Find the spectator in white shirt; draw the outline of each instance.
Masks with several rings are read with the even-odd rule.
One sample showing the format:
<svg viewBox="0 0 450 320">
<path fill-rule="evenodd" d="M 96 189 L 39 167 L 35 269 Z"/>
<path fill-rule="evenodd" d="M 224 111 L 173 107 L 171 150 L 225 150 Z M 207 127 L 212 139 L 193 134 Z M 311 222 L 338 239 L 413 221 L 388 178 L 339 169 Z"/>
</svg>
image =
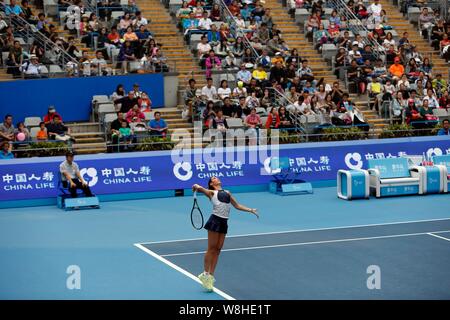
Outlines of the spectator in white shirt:
<svg viewBox="0 0 450 320">
<path fill-rule="evenodd" d="M 220 86 L 220 87 L 217 91 L 217 93 L 220 99 L 222 99 L 222 100 L 228 97 L 230 97 L 231 93 L 231 89 L 228 87 L 228 83 L 227 80 L 222 80 Z"/>
<path fill-rule="evenodd" d="M 95 58 L 91 60 L 91 75 L 95 76 L 100 75 L 110 75 L 111 73 L 111 68 L 109 68 L 108 69 L 106 60 L 104 59 L 102 51 L 98 50 L 96 53 L 96 57 Z"/>
<path fill-rule="evenodd" d="M 217 100 L 218 95 L 217 94 L 217 90 L 215 86 L 213 86 L 213 79 L 211 78 L 207 78 L 207 82 L 206 86 L 203 87 L 201 91 L 202 98 L 208 101 L 213 100 Z"/>
<path fill-rule="evenodd" d="M 210 44 L 208 43 L 207 38 L 204 34 L 201 38 L 201 40 L 197 45 L 197 52 L 198 58 L 202 61 L 208 57 L 210 50 L 212 50 L 212 48 Z"/>
<path fill-rule="evenodd" d="M 428 89 L 427 91 L 427 95 L 424 97 L 423 101 L 428 100 L 428 105 L 430 109 L 439 108 L 439 103 L 432 89 Z"/>
<path fill-rule="evenodd" d="M 204 11 L 201 19 L 200 17 L 198 24 L 198 28 L 204 30 L 209 30 L 211 29 L 211 25 L 213 24 L 212 20 L 208 17 L 208 13 L 206 10 L 205 13 Z"/>
<path fill-rule="evenodd" d="M 379 23 L 381 19 L 380 19 L 382 7 L 378 0 L 374 0 L 375 2 L 371 4 L 368 8 L 368 13 L 373 15 L 375 22 L 375 24 Z"/>
<path fill-rule="evenodd" d="M 134 29 L 139 29 L 141 25 L 145 26 L 149 23 L 147 19 L 143 17 L 140 11 L 137 11 L 135 14 L 135 18 L 132 22 L 132 24 L 134 27 Z"/>
<path fill-rule="evenodd" d="M 244 86 L 244 82 L 242 81 L 238 81 L 237 84 L 237 86 L 233 89 L 232 96 L 235 97 L 247 97 L 247 90 Z"/>
<path fill-rule="evenodd" d="M 235 20 L 237 27 L 242 29 L 246 29 L 246 25 L 245 21 L 242 17 L 241 14 L 238 14 L 236 18 L 235 19 Z"/>
<path fill-rule="evenodd" d="M 42 68 L 40 64 L 36 55 L 30 55 L 30 60 L 22 64 L 21 68 L 20 66 L 20 71 L 24 74 L 24 78 L 29 79 L 41 78 L 42 76 L 41 74 Z"/>
<path fill-rule="evenodd" d="M 252 78 L 252 75 L 250 71 L 246 69 L 246 64 L 244 63 L 242 63 L 240 67 L 240 71 L 237 73 L 236 78 L 238 81 L 242 81 L 245 85 L 249 85 Z"/>
<path fill-rule="evenodd" d="M 352 51 L 351 49 L 348 53 L 348 62 L 350 65 L 351 61 L 355 60 L 359 63 L 357 64 L 362 64 L 362 56 L 359 50 L 357 49 L 359 48 L 357 42 L 355 41 L 352 46 Z"/>
</svg>

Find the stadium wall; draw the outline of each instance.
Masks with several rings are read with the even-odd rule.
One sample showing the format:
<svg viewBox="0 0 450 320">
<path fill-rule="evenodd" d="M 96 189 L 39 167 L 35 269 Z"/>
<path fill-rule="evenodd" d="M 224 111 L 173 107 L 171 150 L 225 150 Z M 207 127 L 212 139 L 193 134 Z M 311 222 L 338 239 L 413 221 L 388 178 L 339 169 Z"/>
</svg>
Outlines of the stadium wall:
<svg viewBox="0 0 450 320">
<path fill-rule="evenodd" d="M 1 116 L 9 113 L 13 115 L 15 124 L 28 116 L 43 116 L 50 105 L 54 105 L 65 121 L 89 121 L 91 110 L 92 95 L 111 95 L 115 90 L 118 84 L 123 84 L 126 90 L 131 90 L 134 83 L 138 83 L 143 91 L 148 92 L 155 108 L 166 106 L 173 107 L 177 102 L 170 98 L 173 90 L 171 85 L 178 86 L 176 75 L 151 74 L 120 76 L 73 78 L 57 78 L 32 80 L 0 82 L 0 90 L 2 97 L 0 104 Z M 165 102 L 165 91 L 169 99 Z"/>
<path fill-rule="evenodd" d="M 265 189 L 272 176 L 268 173 L 270 156 L 289 157 L 293 167 L 300 173 L 300 178 L 316 183 L 336 180 L 336 172 L 340 169 L 366 168 L 368 158 L 396 157 L 404 155 L 432 155 L 450 153 L 450 139 L 446 136 L 391 139 L 293 144 L 270 148 L 263 147 L 259 148 L 253 147 L 211 152 L 207 149 L 186 150 L 185 154 L 173 154 L 169 151 L 144 152 L 112 154 L 82 155 L 75 157 L 84 177 L 89 183 L 93 191 L 103 200 L 134 199 L 138 198 L 175 196 L 175 190 L 187 191 L 194 183 L 205 184 L 212 175 L 219 175 L 226 188 L 241 187 Z M 0 208 L 42 204 L 54 204 L 59 191 L 58 186 L 59 175 L 58 166 L 64 157 L 50 157 L 7 160 L 0 160 Z"/>
</svg>

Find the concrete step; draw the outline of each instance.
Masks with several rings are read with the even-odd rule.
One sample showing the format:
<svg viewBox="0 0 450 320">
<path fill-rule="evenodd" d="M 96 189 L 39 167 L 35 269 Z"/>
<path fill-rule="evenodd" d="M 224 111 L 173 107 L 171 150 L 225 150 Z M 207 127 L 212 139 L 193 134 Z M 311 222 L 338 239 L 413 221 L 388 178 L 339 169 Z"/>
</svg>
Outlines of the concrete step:
<svg viewBox="0 0 450 320">
<path fill-rule="evenodd" d="M 106 144 L 105 142 L 91 143 L 78 143 L 78 140 L 76 144 L 75 142 L 72 146 L 74 149 L 78 149 L 101 148 L 106 148 Z"/>
<path fill-rule="evenodd" d="M 69 127 L 72 134 L 80 133 L 93 132 L 97 132 L 99 127 L 99 123 L 97 122 L 84 122 L 82 123 L 69 123 L 67 125 L 66 123 L 67 127 Z"/>
<path fill-rule="evenodd" d="M 71 136 L 75 138 L 75 139 L 82 138 L 100 137 L 102 137 L 104 136 L 104 132 L 102 132 L 98 131 L 99 128 L 97 127 L 97 131 L 89 132 L 75 133 L 71 133 Z"/>
<path fill-rule="evenodd" d="M 106 153 L 107 151 L 106 145 L 104 148 L 87 148 L 77 149 L 75 150 L 76 154 L 95 154 Z"/>
<path fill-rule="evenodd" d="M 104 142 L 104 138 L 100 137 L 96 136 L 98 137 L 89 137 L 77 138 L 76 141 L 77 144 L 97 143 L 101 143 Z"/>
</svg>

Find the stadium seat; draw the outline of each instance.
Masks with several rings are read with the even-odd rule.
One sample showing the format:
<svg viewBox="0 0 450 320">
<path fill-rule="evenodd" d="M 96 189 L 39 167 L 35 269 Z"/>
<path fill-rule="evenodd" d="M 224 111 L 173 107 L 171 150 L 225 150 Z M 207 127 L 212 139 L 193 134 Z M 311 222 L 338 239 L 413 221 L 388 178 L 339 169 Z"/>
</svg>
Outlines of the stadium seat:
<svg viewBox="0 0 450 320">
<path fill-rule="evenodd" d="M 201 36 L 202 38 L 203 34 L 192 34 L 190 38 L 190 49 L 193 50 L 197 48 L 197 44 L 201 41 Z"/>
<path fill-rule="evenodd" d="M 257 107 L 256 110 L 257 114 L 261 116 L 266 116 L 267 114 L 267 113 L 266 109 L 261 107 Z"/>
<path fill-rule="evenodd" d="M 59 65 L 51 65 L 50 64 L 49 69 L 50 74 L 63 74 L 65 73 L 61 68 Z"/>
<path fill-rule="evenodd" d="M 40 122 L 42 121 L 41 117 L 26 117 L 24 120 L 24 125 L 29 128 L 34 127 L 38 127 Z"/>
<path fill-rule="evenodd" d="M 268 117 L 266 116 L 262 117 L 261 118 L 262 126 L 264 127 L 267 121 Z"/>
<path fill-rule="evenodd" d="M 440 108 L 435 108 L 437 109 L 433 109 L 433 115 L 434 115 L 439 118 L 444 118 L 448 117 L 448 111 L 446 109 Z"/>
<path fill-rule="evenodd" d="M 117 112 L 115 110 L 114 104 L 110 103 L 106 103 L 104 104 L 100 104 L 98 108 L 98 113 L 99 115 L 107 113 L 113 113 Z"/>
<path fill-rule="evenodd" d="M 154 113 L 152 112 L 144 112 L 146 122 L 147 121 L 154 119 Z"/>
<path fill-rule="evenodd" d="M 179 9 L 181 8 L 183 1 L 184 0 L 170 0 L 169 3 L 169 7 L 170 13 L 176 14 L 178 10 Z"/>
<path fill-rule="evenodd" d="M 114 113 L 109 113 L 105 114 L 103 121 L 105 125 L 110 123 L 117 119 L 117 115 Z"/>
<path fill-rule="evenodd" d="M 226 120 L 227 124 L 230 129 L 235 129 L 242 128 L 244 127 L 243 120 L 240 118 L 227 118 Z"/>
<path fill-rule="evenodd" d="M 45 65 L 42 65 L 41 68 L 41 74 L 46 75 L 50 72 L 49 71 Z"/>
<path fill-rule="evenodd" d="M 307 9 L 301 8 L 295 10 L 295 21 L 296 23 L 305 24 L 305 23 L 310 15 L 310 14 Z"/>
<path fill-rule="evenodd" d="M 331 60 L 336 54 L 338 49 L 337 48 L 335 44 L 323 44 L 322 47 L 322 54 L 323 58 L 327 60 Z"/>
<path fill-rule="evenodd" d="M 17 42 L 18 40 L 21 46 L 22 46 L 26 44 L 23 38 L 21 37 L 16 37 L 15 39 Z"/>
<path fill-rule="evenodd" d="M 37 133 L 40 129 L 39 127 L 31 127 L 30 130 L 30 135 L 32 139 L 36 139 Z"/>
<path fill-rule="evenodd" d="M 99 103 L 103 103 L 110 102 L 110 100 L 107 95 L 94 95 L 92 99 L 93 104 L 94 102 Z"/>
<path fill-rule="evenodd" d="M 2 56 L 3 66 L 6 66 L 6 63 L 8 59 L 9 53 L 9 51 L 5 52 L 2 52 Z"/>
<path fill-rule="evenodd" d="M 112 19 L 117 19 L 122 16 L 124 15 L 124 11 L 112 11 L 111 14 Z"/>
<path fill-rule="evenodd" d="M 417 23 L 421 12 L 421 9 L 418 7 L 409 6 L 408 9 L 407 13 L 408 19 L 410 22 Z"/>
</svg>

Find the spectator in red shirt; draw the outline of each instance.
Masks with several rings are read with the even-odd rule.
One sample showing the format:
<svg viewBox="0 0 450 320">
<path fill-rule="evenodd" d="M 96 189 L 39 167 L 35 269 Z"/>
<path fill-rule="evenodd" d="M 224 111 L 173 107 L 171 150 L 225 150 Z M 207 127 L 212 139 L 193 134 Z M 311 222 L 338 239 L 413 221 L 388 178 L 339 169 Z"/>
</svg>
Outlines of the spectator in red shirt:
<svg viewBox="0 0 450 320">
<path fill-rule="evenodd" d="M 214 4 L 210 13 L 210 19 L 213 21 L 221 21 L 221 13 L 220 8 L 218 4 Z"/>
<path fill-rule="evenodd" d="M 61 122 L 63 122 L 62 118 L 60 114 L 56 112 L 56 110 L 54 106 L 50 106 L 48 109 L 48 113 L 44 116 L 43 120 L 45 124 L 49 124 L 49 123 L 53 122 L 53 118 L 56 116 L 58 116 L 60 118 Z"/>
<path fill-rule="evenodd" d="M 409 124 L 413 121 L 416 121 L 423 120 L 423 118 L 420 113 L 415 104 L 413 99 L 409 99 L 408 102 L 408 106 L 406 109 L 405 115 L 406 117 L 406 123 Z"/>
<path fill-rule="evenodd" d="M 272 107 L 267 119 L 266 123 L 265 125 L 266 129 L 272 128 L 273 129 L 278 128 L 280 123 L 280 118 L 276 108 Z"/>
<path fill-rule="evenodd" d="M 238 16 L 236 15 L 240 13 L 240 8 L 236 0 L 234 0 L 229 6 L 228 8 L 230 12 L 233 16 Z"/>
<path fill-rule="evenodd" d="M 136 104 L 127 112 L 126 117 L 127 122 L 131 123 L 132 122 L 141 122 L 145 119 L 145 115 L 144 113 L 140 111 L 139 106 Z"/>
<path fill-rule="evenodd" d="M 445 90 L 442 96 L 439 100 L 439 104 L 440 108 L 450 109 L 450 99 L 449 92 L 446 90 Z"/>
<path fill-rule="evenodd" d="M 142 112 L 151 112 L 152 102 L 146 92 L 142 92 L 141 96 L 138 100 L 138 104 Z"/>
</svg>

